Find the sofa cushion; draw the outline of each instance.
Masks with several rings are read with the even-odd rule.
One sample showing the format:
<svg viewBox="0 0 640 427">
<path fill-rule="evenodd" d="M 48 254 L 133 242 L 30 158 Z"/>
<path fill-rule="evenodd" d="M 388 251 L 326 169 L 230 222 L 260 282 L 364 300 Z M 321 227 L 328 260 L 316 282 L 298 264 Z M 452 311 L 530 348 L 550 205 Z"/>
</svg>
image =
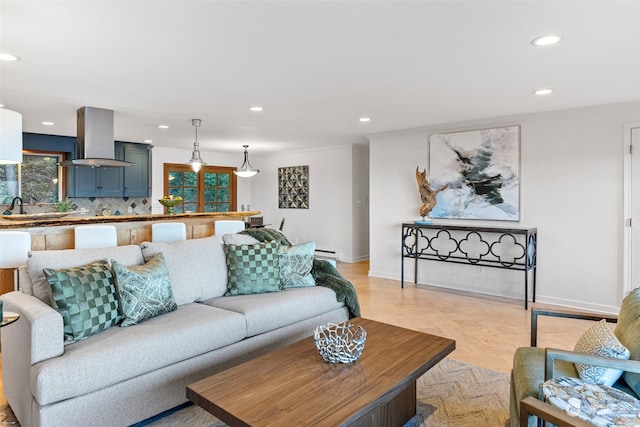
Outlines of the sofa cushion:
<svg viewBox="0 0 640 427">
<path fill-rule="evenodd" d="M 616 327 L 614 332 L 620 341 L 630 352 L 630 359 L 635 360 L 640 360 L 640 288 L 636 288 L 629 293 L 624 299 L 621 306 Z M 625 372 L 622 377 L 634 391 L 636 395 L 640 395 L 640 374 L 637 373 Z"/>
<path fill-rule="evenodd" d="M 209 300 L 203 303 L 212 306 L 240 313 L 245 316 L 248 336 L 252 336 L 280 328 L 330 311 L 344 306 L 344 302 L 338 302 L 334 291 L 323 287 L 315 286 L 311 287 L 291 288 L 275 293 L 270 293 L 222 297 Z"/>
<path fill-rule="evenodd" d="M 85 266 L 57 270 L 45 268 L 43 271 L 51 287 L 54 307 L 61 315 L 63 319 L 64 340 L 71 341 L 80 340 L 115 325 L 120 321 L 119 304 L 115 289 L 112 273 L 105 259 Z"/>
<path fill-rule="evenodd" d="M 162 251 L 168 267 L 175 300 L 178 306 L 224 295 L 227 289 L 227 270 L 225 256 L 222 246 L 222 240 L 219 236 L 171 242 L 145 242 L 141 245 L 144 258 L 150 259 Z"/>
<path fill-rule="evenodd" d="M 234 245 L 224 244 L 228 274 L 228 290 L 224 295 L 243 295 L 270 292 L 277 292 L 281 290 L 280 279 L 279 256 L 278 252 L 280 245 L 274 241 L 250 245 Z"/>
<path fill-rule="evenodd" d="M 175 311 L 148 320 L 138 325 L 126 328 L 111 328 L 65 347 L 65 352 L 62 356 L 46 360 L 33 366 L 31 370 L 31 391 L 39 405 L 44 405 L 87 394 L 121 382 L 232 344 L 246 337 L 245 321 L 242 315 L 196 303 L 181 306 Z"/>
<path fill-rule="evenodd" d="M 120 299 L 122 312 L 124 319 L 121 326 L 125 327 L 135 325 L 153 317 L 176 310 L 177 306 L 174 299 L 168 270 L 162 252 L 151 259 L 144 265 L 127 267 L 113 259 L 112 265 L 116 280 L 118 294 Z"/>
<path fill-rule="evenodd" d="M 31 251 L 27 260 L 27 270 L 31 280 L 32 285 L 32 289 L 23 289 L 23 292 L 33 295 L 53 308 L 51 289 L 43 271 L 44 268 L 57 269 L 68 268 L 86 265 L 90 263 L 106 259 L 115 259 L 125 265 L 138 265 L 144 262 L 141 249 L 138 245 L 127 245 L 110 248 L 86 249 L 49 250 L 43 251 Z"/>
<path fill-rule="evenodd" d="M 589 354 L 612 357 L 622 359 L 628 359 L 630 354 L 629 350 L 621 344 L 613 332 L 607 325 L 606 320 L 602 319 L 586 331 L 579 339 L 574 348 L 574 351 Z M 623 374 L 623 370 L 607 368 L 600 366 L 588 365 L 577 363 L 575 365 L 581 379 L 594 384 L 600 384 L 608 386 L 612 386 L 618 379 Z"/>
<path fill-rule="evenodd" d="M 293 246 L 281 246 L 279 251 L 280 273 L 280 277 L 281 283 L 284 288 L 311 286 L 315 286 L 315 281 L 311 273 L 314 258 L 315 248 L 315 241 L 308 242 Z"/>
</svg>

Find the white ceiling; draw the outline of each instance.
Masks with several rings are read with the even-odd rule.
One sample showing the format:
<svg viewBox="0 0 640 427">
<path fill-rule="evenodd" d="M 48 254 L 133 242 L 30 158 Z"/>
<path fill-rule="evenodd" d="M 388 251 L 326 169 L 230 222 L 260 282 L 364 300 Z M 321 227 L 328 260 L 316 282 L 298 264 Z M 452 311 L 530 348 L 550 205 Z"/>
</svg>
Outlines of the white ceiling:
<svg viewBox="0 0 640 427">
<path fill-rule="evenodd" d="M 202 150 L 241 151 L 241 144 L 249 144 L 252 153 L 366 142 L 370 133 L 535 112 L 640 100 L 640 1 L 410 1 L 48 1 L 2 0 L 0 4 L 0 51 L 20 56 L 20 62 L 0 64 L 0 103 L 23 114 L 23 131 L 75 136 L 75 110 L 83 105 L 115 110 L 115 135 L 118 140 L 139 142 L 150 138 L 155 146 L 191 149 L 194 136 L 191 118 L 203 119 L 198 138 Z M 530 45 L 532 38 L 554 32 L 564 37 L 558 45 L 545 48 Z M 556 89 L 549 97 L 534 96 L 531 91 L 547 86 Z M 253 104 L 266 108 L 261 114 L 248 111 Z M 371 123 L 359 123 L 360 116 L 371 116 Z M 43 126 L 41 121 L 54 121 L 56 126 Z M 158 123 L 171 126 L 166 130 L 157 129 Z"/>
</svg>

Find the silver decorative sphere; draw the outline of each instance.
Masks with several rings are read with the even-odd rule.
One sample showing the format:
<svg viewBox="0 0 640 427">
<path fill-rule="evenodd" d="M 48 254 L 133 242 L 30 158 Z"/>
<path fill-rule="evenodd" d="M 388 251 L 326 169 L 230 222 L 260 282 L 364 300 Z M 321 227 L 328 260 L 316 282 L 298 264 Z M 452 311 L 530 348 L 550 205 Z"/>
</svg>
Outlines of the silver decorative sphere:
<svg viewBox="0 0 640 427">
<path fill-rule="evenodd" d="M 319 326 L 315 329 L 314 336 L 316 348 L 321 356 L 326 362 L 337 363 L 351 363 L 356 361 L 361 355 L 365 345 L 367 333 L 365 329 L 360 326 L 356 327 L 346 322 L 341 324 L 335 324 L 331 323 Z"/>
</svg>

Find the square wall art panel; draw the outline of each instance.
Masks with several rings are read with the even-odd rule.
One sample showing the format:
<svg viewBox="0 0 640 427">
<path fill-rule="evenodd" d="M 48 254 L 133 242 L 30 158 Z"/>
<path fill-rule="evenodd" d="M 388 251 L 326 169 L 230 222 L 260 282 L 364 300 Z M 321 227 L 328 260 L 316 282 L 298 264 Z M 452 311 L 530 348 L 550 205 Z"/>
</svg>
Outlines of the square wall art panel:
<svg viewBox="0 0 640 427">
<path fill-rule="evenodd" d="M 284 209 L 309 209 L 309 165 L 304 166 L 282 167 L 278 169 L 279 208 Z"/>
<path fill-rule="evenodd" d="M 430 162 L 430 184 L 433 189 L 445 184 L 448 187 L 437 195 L 437 204 L 431 212 L 431 218 L 447 218 L 518 221 L 520 210 L 520 126 L 503 127 L 460 132 L 433 134 L 429 136 Z"/>
</svg>

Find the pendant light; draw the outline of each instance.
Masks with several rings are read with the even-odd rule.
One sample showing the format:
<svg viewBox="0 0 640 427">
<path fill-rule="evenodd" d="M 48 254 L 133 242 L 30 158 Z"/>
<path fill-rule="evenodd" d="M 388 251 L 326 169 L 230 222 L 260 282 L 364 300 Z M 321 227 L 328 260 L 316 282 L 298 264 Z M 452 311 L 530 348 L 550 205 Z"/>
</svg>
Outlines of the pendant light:
<svg viewBox="0 0 640 427">
<path fill-rule="evenodd" d="M 2 108 L 0 108 L 0 164 L 15 164 L 22 163 L 22 150 L 23 146 L 22 135 L 22 114 Z"/>
<path fill-rule="evenodd" d="M 251 177 L 259 173 L 259 170 L 252 167 L 248 158 L 248 150 L 247 152 L 248 145 L 243 145 L 244 149 L 244 160 L 241 167 L 234 171 L 235 174 L 241 177 Z"/>
<path fill-rule="evenodd" d="M 203 161 L 200 155 L 199 146 L 197 135 L 197 131 L 198 127 L 202 124 L 200 119 L 192 119 L 192 124 L 195 128 L 195 137 L 194 148 L 192 153 L 192 157 L 188 163 L 192 166 L 193 171 L 197 173 L 205 163 Z"/>
</svg>

